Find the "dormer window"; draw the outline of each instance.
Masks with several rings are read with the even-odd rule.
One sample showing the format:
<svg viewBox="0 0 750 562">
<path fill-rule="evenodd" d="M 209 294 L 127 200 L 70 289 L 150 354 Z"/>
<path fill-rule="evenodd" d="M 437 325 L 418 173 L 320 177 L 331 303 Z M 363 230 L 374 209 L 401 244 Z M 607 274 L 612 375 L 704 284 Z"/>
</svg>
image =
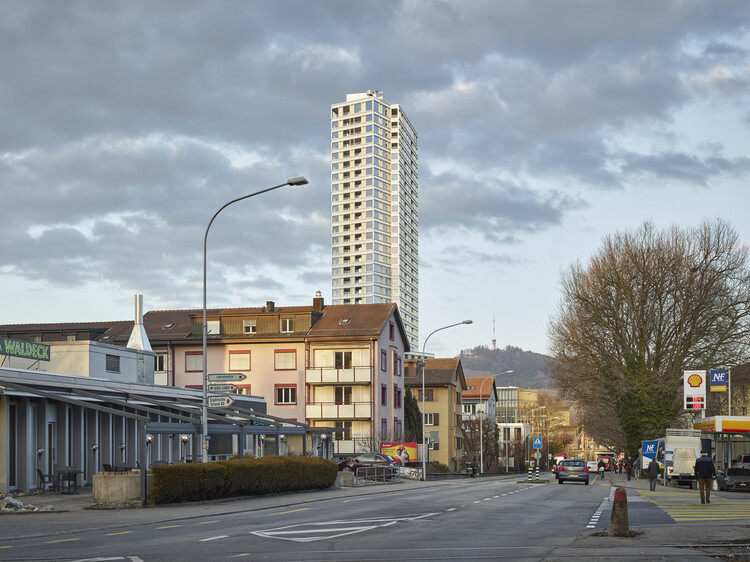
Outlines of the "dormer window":
<svg viewBox="0 0 750 562">
<path fill-rule="evenodd" d="M 281 320 L 280 331 L 283 333 L 290 333 L 294 332 L 294 322 L 292 318 L 282 318 Z"/>
<path fill-rule="evenodd" d="M 253 334 L 257 333 L 257 320 L 253 319 L 251 320 L 243 320 L 243 333 L 248 334 Z"/>
</svg>

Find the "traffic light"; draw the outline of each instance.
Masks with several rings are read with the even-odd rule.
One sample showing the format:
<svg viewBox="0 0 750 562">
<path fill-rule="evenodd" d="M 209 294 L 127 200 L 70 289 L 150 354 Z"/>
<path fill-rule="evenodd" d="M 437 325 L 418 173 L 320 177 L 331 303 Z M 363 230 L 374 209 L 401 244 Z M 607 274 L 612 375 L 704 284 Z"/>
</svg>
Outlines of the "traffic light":
<svg viewBox="0 0 750 562">
<path fill-rule="evenodd" d="M 705 401 L 704 397 L 698 396 L 685 396 L 685 409 L 691 410 L 700 409 L 705 409 Z"/>
</svg>

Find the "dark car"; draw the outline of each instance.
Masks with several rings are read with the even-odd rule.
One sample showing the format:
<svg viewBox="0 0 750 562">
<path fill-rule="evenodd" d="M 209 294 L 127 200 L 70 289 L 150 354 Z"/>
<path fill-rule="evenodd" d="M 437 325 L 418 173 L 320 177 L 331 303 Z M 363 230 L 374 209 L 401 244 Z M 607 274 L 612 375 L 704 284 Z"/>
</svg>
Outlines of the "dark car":
<svg viewBox="0 0 750 562">
<path fill-rule="evenodd" d="M 586 461 L 577 459 L 565 459 L 559 465 L 556 474 L 559 485 L 566 481 L 581 481 L 588 485 L 589 483 L 589 473 Z"/>
<path fill-rule="evenodd" d="M 355 471 L 359 468 L 382 467 L 387 467 L 393 469 L 394 471 L 398 471 L 398 466 L 389 455 L 377 453 L 366 453 L 339 463 L 339 470 L 351 471 Z"/>
<path fill-rule="evenodd" d="M 719 470 L 716 475 L 718 489 L 727 491 L 732 490 L 750 490 L 750 469 L 746 468 L 737 468 L 733 467 L 727 469 L 726 472 Z"/>
</svg>

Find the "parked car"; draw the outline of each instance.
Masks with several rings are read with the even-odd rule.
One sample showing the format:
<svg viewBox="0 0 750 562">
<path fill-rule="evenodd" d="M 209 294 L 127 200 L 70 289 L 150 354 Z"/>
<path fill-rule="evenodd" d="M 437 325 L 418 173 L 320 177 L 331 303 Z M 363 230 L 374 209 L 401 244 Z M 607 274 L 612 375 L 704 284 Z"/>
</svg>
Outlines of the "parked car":
<svg viewBox="0 0 750 562">
<path fill-rule="evenodd" d="M 738 455 L 737 461 L 732 463 L 732 467 L 741 468 L 750 468 L 750 455 L 743 455 Z"/>
<path fill-rule="evenodd" d="M 339 471 L 355 471 L 359 468 L 366 467 L 388 467 L 396 471 L 398 470 L 398 466 L 389 455 L 377 453 L 365 453 L 351 459 L 345 460 L 339 463 Z"/>
<path fill-rule="evenodd" d="M 557 476 L 558 484 L 561 484 L 566 481 L 583 481 L 587 486 L 589 483 L 589 473 L 587 465 L 587 461 L 580 459 L 566 459 L 560 463 L 556 476 Z"/>
<path fill-rule="evenodd" d="M 721 470 L 717 471 L 716 479 L 718 488 L 725 491 L 734 490 L 750 489 L 750 469 L 746 468 L 737 468 L 733 467 L 727 469 L 726 472 Z"/>
</svg>

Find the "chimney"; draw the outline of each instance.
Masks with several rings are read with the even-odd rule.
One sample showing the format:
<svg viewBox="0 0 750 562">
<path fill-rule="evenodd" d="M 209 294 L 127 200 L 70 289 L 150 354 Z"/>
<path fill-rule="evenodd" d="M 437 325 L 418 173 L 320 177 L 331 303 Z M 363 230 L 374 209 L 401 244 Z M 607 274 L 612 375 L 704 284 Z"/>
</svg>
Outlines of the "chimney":
<svg viewBox="0 0 750 562">
<path fill-rule="evenodd" d="M 272 301 L 267 301 L 266 304 L 266 311 L 269 312 L 274 312 L 275 308 L 275 303 Z"/>
<path fill-rule="evenodd" d="M 143 324 L 143 295 L 135 295 L 135 323 L 127 344 L 126 347 L 138 350 L 149 351 L 151 353 L 152 349 Z"/>
<path fill-rule="evenodd" d="M 318 290 L 315 295 L 314 299 L 313 300 L 313 311 L 322 312 L 324 307 L 324 300 L 320 291 Z"/>
</svg>

